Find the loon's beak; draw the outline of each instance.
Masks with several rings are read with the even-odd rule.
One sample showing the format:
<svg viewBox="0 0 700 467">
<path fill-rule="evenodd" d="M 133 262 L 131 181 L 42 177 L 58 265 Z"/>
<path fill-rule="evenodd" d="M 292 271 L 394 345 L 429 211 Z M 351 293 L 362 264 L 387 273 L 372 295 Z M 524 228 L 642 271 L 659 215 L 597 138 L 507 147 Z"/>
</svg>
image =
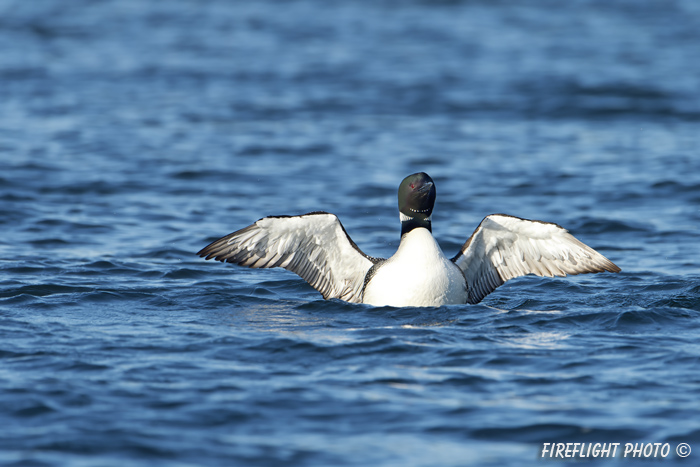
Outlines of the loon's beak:
<svg viewBox="0 0 700 467">
<path fill-rule="evenodd" d="M 428 181 L 415 191 L 422 192 L 430 191 L 433 185 L 433 182 Z"/>
</svg>

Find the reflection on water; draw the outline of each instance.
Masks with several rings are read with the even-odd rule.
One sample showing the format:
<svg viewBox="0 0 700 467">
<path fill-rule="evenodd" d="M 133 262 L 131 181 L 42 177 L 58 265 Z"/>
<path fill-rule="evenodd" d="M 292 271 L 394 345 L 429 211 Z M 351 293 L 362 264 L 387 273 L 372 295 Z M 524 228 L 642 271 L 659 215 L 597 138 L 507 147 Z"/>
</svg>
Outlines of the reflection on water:
<svg viewBox="0 0 700 467">
<path fill-rule="evenodd" d="M 569 349 L 574 348 L 565 342 L 571 335 L 570 333 L 556 332 L 534 332 L 523 335 L 513 336 L 508 339 L 500 342 L 503 346 L 525 349 Z"/>
</svg>

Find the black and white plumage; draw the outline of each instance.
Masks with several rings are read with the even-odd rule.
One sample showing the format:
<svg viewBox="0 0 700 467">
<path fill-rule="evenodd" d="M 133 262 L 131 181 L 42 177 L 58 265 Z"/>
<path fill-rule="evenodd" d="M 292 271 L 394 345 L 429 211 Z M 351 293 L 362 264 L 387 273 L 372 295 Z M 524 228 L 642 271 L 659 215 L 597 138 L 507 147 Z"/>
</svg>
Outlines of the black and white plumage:
<svg viewBox="0 0 700 467">
<path fill-rule="evenodd" d="M 550 277 L 602 272 L 619 272 L 620 268 L 603 256 L 577 239 L 566 230 L 557 224 L 523 219 L 502 214 L 493 214 L 484 218 L 475 231 L 452 260 L 463 272 L 469 285 L 469 303 L 477 303 L 494 290 L 508 280 L 529 274 Z"/>
<path fill-rule="evenodd" d="M 230 234 L 214 242 L 202 250 L 198 254 L 204 258 L 234 263 L 253 268 L 263 268 L 282 267 L 299 275 L 323 295 L 325 299 L 336 298 L 355 303 L 361 303 L 363 286 L 366 273 L 379 260 L 365 255 L 350 238 L 336 215 L 325 212 L 314 212 L 298 216 L 276 216 L 266 217 L 245 228 Z"/>
<path fill-rule="evenodd" d="M 433 180 L 424 172 L 405 177 L 399 188 L 399 206 L 402 229 L 401 242 L 396 253 L 389 259 L 374 258 L 363 253 L 351 239 L 336 216 L 326 212 L 315 212 L 298 216 L 280 216 L 263 218 L 251 225 L 213 242 L 198 253 L 202 257 L 254 268 L 282 267 L 298 274 L 327 299 L 335 298 L 355 303 L 398 306 L 437 306 L 446 304 L 477 303 L 507 280 L 528 274 L 551 277 L 608 271 L 619 272 L 620 268 L 556 224 L 528 220 L 502 214 L 488 215 L 479 225 L 454 258 L 447 259 L 432 235 L 431 216 L 436 194 Z"/>
</svg>

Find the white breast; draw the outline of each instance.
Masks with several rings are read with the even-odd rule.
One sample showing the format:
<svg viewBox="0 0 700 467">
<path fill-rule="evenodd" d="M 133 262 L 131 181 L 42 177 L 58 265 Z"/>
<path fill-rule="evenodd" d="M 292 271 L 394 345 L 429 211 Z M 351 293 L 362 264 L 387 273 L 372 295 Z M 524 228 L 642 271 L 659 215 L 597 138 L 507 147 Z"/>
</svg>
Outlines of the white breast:
<svg viewBox="0 0 700 467">
<path fill-rule="evenodd" d="M 467 291 L 465 279 L 462 273 L 454 263 L 446 258 L 431 233 L 426 228 L 417 228 L 404 235 L 396 253 L 379 267 L 365 288 L 363 302 L 376 306 L 438 306 L 446 304 L 465 304 L 467 299 Z"/>
</svg>

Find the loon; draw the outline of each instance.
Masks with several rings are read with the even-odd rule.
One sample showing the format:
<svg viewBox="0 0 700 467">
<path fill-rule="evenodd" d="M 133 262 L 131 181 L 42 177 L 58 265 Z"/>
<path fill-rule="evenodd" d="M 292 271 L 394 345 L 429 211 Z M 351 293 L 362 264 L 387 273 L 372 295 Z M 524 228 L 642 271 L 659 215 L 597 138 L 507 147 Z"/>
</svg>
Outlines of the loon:
<svg viewBox="0 0 700 467">
<path fill-rule="evenodd" d="M 486 216 L 454 257 L 447 259 L 432 234 L 431 217 L 436 197 L 435 184 L 429 175 L 422 172 L 407 176 L 399 186 L 398 201 L 401 230 L 400 244 L 395 254 L 387 259 L 368 256 L 355 244 L 335 214 L 320 211 L 294 216 L 269 216 L 213 242 L 197 253 L 200 257 L 256 268 L 282 267 L 299 275 L 327 299 L 334 298 L 353 303 L 363 303 L 375 306 L 438 306 L 450 304 L 475 304 L 508 280 L 529 274 L 549 277 L 604 272 L 619 272 L 620 268 L 590 247 L 581 242 L 557 224 L 500 214 Z"/>
</svg>

